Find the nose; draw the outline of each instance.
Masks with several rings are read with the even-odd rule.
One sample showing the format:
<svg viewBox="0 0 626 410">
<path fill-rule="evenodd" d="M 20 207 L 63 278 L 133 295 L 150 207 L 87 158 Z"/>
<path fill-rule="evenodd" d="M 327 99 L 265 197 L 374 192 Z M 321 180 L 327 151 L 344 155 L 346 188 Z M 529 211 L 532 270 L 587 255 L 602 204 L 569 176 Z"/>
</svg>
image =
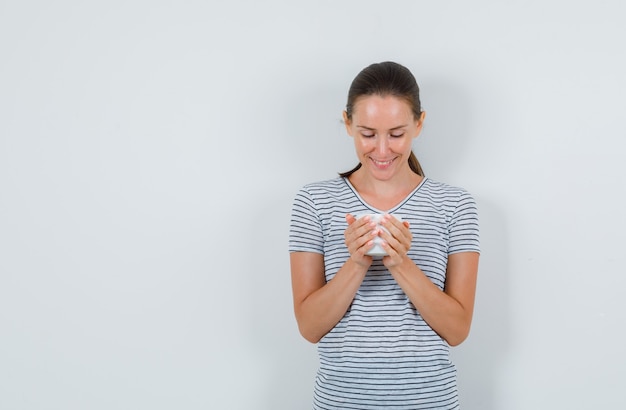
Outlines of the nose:
<svg viewBox="0 0 626 410">
<path fill-rule="evenodd" d="M 381 137 L 377 138 L 376 145 L 375 149 L 377 154 L 384 155 L 388 153 L 389 147 L 389 142 L 387 137 L 385 136 L 379 136 Z"/>
</svg>

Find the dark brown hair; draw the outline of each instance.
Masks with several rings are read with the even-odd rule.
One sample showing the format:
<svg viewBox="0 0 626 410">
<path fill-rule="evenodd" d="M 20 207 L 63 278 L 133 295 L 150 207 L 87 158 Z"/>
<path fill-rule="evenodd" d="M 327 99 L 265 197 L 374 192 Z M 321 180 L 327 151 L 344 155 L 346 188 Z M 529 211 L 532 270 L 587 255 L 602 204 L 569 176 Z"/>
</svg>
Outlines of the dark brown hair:
<svg viewBox="0 0 626 410">
<path fill-rule="evenodd" d="M 384 96 L 392 96 L 404 99 L 408 103 L 411 108 L 415 118 L 420 118 L 422 112 L 419 94 L 419 87 L 412 73 L 406 67 L 394 62 L 383 62 L 373 64 L 363 69 L 354 79 L 349 89 L 346 107 L 347 118 L 351 120 L 355 103 L 359 97 L 375 95 Z M 412 171 L 421 176 L 425 176 L 419 162 L 413 152 L 411 152 L 408 162 Z M 348 177 L 362 166 L 360 162 L 356 167 L 349 171 L 338 174 L 342 177 Z"/>
</svg>

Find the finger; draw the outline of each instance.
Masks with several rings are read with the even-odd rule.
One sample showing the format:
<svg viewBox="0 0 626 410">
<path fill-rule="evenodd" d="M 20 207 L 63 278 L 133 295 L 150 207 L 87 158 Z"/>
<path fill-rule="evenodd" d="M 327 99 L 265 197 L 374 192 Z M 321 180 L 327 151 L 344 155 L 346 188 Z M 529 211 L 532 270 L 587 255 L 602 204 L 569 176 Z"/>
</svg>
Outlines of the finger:
<svg viewBox="0 0 626 410">
<path fill-rule="evenodd" d="M 390 216 L 388 225 L 386 227 L 392 234 L 396 238 L 402 242 L 407 242 L 409 245 L 412 239 L 412 235 L 409 227 L 409 223 L 406 221 L 401 221 L 394 217 Z"/>
<path fill-rule="evenodd" d="M 393 237 L 401 241 L 407 238 L 407 233 L 410 234 L 410 232 L 406 226 L 400 221 L 394 217 L 390 216 L 386 216 L 383 220 L 382 225 Z"/>
<path fill-rule="evenodd" d="M 365 216 L 354 221 L 349 225 L 347 231 L 346 231 L 348 235 L 352 235 L 355 237 L 360 237 L 365 235 L 369 232 L 376 228 L 376 224 L 371 219 L 369 216 Z"/>
<path fill-rule="evenodd" d="M 384 243 L 388 244 L 390 248 L 394 249 L 397 254 L 404 254 L 410 249 L 411 241 L 410 231 L 401 224 L 400 225 L 401 229 L 394 224 L 389 224 L 384 228 L 387 230 L 381 230 L 379 236 L 383 239 Z"/>
<path fill-rule="evenodd" d="M 373 260 L 372 256 L 366 254 L 374 246 L 374 242 L 372 239 L 368 240 L 364 240 L 364 238 L 360 238 L 357 242 L 351 244 L 349 250 L 351 257 L 357 264 L 370 266 Z M 362 240 L 364 243 L 360 244 Z"/>
<path fill-rule="evenodd" d="M 373 245 L 373 240 L 377 233 L 375 230 L 376 225 L 372 222 L 364 219 L 366 218 L 360 218 L 349 225 L 344 234 L 345 243 L 350 253 L 360 252 L 360 248 L 365 247 L 365 248 L 361 253 L 366 253 Z"/>
<path fill-rule="evenodd" d="M 353 247 L 356 252 L 362 250 L 363 253 L 365 253 L 373 247 L 374 243 L 374 239 L 378 234 L 377 230 L 367 231 L 361 235 L 356 235 L 351 238 L 346 239 L 351 243 L 347 246 L 350 248 Z"/>
<path fill-rule="evenodd" d="M 350 214 L 346 214 L 346 219 L 349 228 L 356 229 L 371 222 L 371 218 L 369 216 L 365 216 L 360 218 L 356 218 L 354 215 Z"/>
<path fill-rule="evenodd" d="M 407 250 L 405 244 L 389 234 L 381 234 L 381 238 L 384 240 L 381 243 L 381 245 L 390 256 L 397 255 L 405 254 Z"/>
</svg>

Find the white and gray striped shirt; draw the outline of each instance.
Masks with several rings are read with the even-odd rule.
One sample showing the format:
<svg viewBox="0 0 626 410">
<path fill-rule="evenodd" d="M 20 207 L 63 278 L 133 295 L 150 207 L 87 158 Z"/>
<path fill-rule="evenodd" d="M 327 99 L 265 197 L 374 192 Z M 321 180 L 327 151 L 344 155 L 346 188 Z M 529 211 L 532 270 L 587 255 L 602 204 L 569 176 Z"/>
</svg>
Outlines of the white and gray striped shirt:
<svg viewBox="0 0 626 410">
<path fill-rule="evenodd" d="M 375 258 L 350 307 L 342 319 L 318 344 L 320 364 L 315 383 L 313 409 L 459 409 L 455 367 L 449 358 L 449 346 L 423 319 L 379 259 Z M 349 257 L 343 235 L 347 225 L 345 214 L 380 213 L 391 213 L 409 222 L 413 238 L 408 255 L 440 289 L 444 288 L 448 255 L 459 252 L 479 252 L 478 216 L 475 201 L 465 190 L 426 179 L 402 202 L 391 210 L 379 210 L 368 205 L 345 177 L 306 185 L 296 195 L 292 210 L 289 240 L 289 252 L 316 252 L 324 255 L 326 281 L 330 281 Z"/>
</svg>

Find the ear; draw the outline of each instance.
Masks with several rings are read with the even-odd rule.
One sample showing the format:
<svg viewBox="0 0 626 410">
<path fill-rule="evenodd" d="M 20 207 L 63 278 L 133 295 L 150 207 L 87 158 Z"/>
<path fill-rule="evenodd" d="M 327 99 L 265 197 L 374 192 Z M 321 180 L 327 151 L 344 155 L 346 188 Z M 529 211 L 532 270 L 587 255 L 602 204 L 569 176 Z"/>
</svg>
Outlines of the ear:
<svg viewBox="0 0 626 410">
<path fill-rule="evenodd" d="M 351 120 L 348 118 L 347 111 L 344 110 L 342 113 L 344 125 L 346 129 L 347 134 L 350 136 L 352 136 L 351 129 Z"/>
<path fill-rule="evenodd" d="M 426 112 L 424 111 L 422 111 L 420 116 L 419 121 L 420 123 L 424 123 L 422 122 L 424 121 L 426 116 Z"/>
<path fill-rule="evenodd" d="M 422 130 L 424 121 L 425 120 L 426 112 L 424 111 L 423 110 L 419 118 L 419 119 L 416 120 L 416 124 L 417 132 L 414 138 L 417 138 L 420 134 Z"/>
</svg>

